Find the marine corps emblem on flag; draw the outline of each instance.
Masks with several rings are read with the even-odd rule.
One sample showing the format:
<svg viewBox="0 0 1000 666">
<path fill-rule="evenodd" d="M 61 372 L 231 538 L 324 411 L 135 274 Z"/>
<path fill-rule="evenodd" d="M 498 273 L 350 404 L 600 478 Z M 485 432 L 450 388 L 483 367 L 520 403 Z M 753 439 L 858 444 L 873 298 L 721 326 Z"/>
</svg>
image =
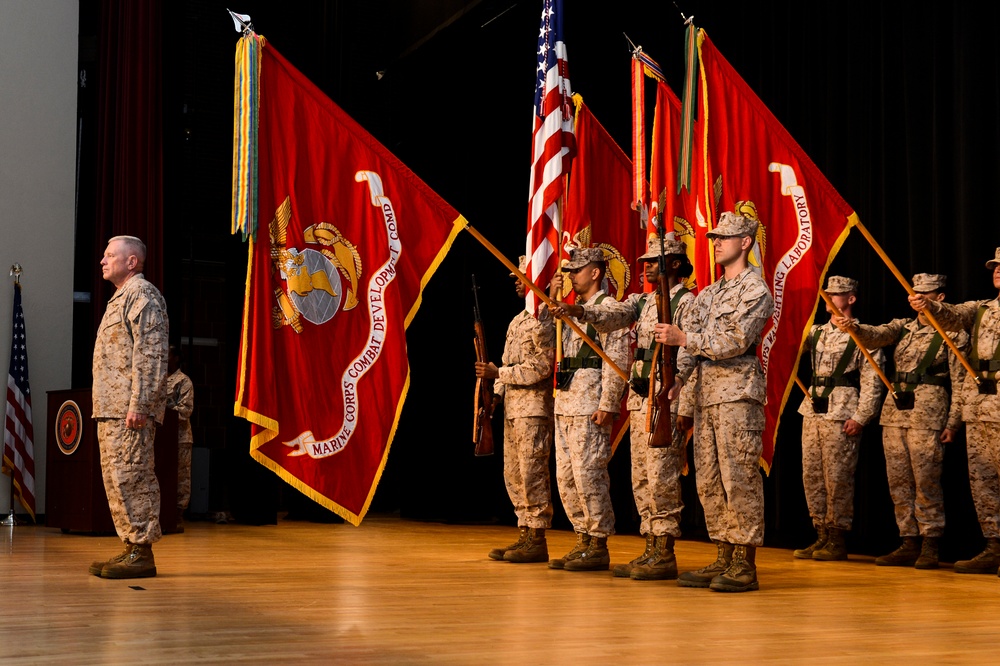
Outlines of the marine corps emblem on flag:
<svg viewBox="0 0 1000 666">
<path fill-rule="evenodd" d="M 290 197 L 286 197 L 269 226 L 270 252 L 275 272 L 280 280 L 285 281 L 285 289 L 275 288 L 275 294 L 278 304 L 273 308 L 272 321 L 275 329 L 289 324 L 296 333 L 302 333 L 301 318 L 318 326 L 332 320 L 343 302 L 343 310 L 353 309 L 358 303 L 356 295 L 358 282 L 362 272 L 362 262 L 357 250 L 332 224 L 324 223 L 307 227 L 304 231 L 305 242 L 324 246 L 319 250 L 308 248 L 301 250 L 287 246 L 287 229 L 291 215 Z M 342 288 L 339 272 L 347 283 L 346 289 Z"/>
<path fill-rule="evenodd" d="M 330 100 L 262 38 L 252 33 L 241 39 L 237 60 L 238 95 L 234 101 L 234 231 L 242 231 L 248 242 L 249 261 L 234 413 L 252 422 L 250 452 L 253 458 L 309 497 L 357 525 L 366 512 L 385 464 L 410 382 L 405 332 L 420 306 L 422 290 L 467 222 L 392 154 Z"/>
<path fill-rule="evenodd" d="M 601 286 L 605 291 L 619 301 L 624 297 L 631 282 L 631 269 L 628 262 L 623 253 L 609 243 L 601 243 L 591 244 L 592 226 L 589 224 L 570 238 L 569 231 L 563 231 L 564 243 L 564 256 L 568 257 L 573 249 L 592 247 L 596 247 L 601 249 L 607 264 L 605 279 L 607 284 Z M 572 290 L 572 283 L 567 279 L 563 284 L 561 297 L 564 301 Z M 560 263 L 561 266 L 569 262 L 569 258 L 563 258 Z"/>
</svg>

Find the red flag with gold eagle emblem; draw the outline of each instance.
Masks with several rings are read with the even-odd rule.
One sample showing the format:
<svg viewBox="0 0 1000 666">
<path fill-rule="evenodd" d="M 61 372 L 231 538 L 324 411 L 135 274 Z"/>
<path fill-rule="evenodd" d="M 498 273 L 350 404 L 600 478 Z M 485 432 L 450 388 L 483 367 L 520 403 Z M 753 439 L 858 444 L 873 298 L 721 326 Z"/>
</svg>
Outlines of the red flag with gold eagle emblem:
<svg viewBox="0 0 1000 666">
<path fill-rule="evenodd" d="M 608 262 L 608 294 L 620 300 L 630 293 L 642 291 L 641 274 L 635 263 L 637 257 L 645 252 L 645 234 L 640 225 L 638 213 L 631 208 L 632 186 L 632 163 L 606 130 L 594 116 L 578 94 L 573 96 L 576 107 L 575 130 L 577 151 L 569 181 L 559 259 L 568 260 L 570 249 L 581 247 L 601 247 Z M 566 301 L 572 302 L 574 297 L 568 281 Z"/>
<path fill-rule="evenodd" d="M 797 143 L 712 44 L 703 29 L 699 33 L 701 84 L 699 123 L 703 123 L 700 148 L 709 159 L 693 177 L 693 186 L 702 189 L 704 199 L 712 204 L 711 220 L 715 221 L 723 210 L 758 218 L 761 225 L 750 261 L 767 283 L 776 302 L 773 317 L 765 328 L 758 353 L 767 376 L 766 429 L 764 433 L 763 464 L 770 468 L 780 414 L 790 394 L 802 344 L 811 326 L 819 297 L 818 290 L 831 261 L 858 217 Z"/>
<path fill-rule="evenodd" d="M 252 33 L 242 38 L 237 59 L 236 134 L 234 144 L 234 221 L 259 219 L 260 229 L 251 240 L 235 413 L 252 423 L 251 456 L 303 493 L 357 525 L 365 515 L 383 469 L 409 383 L 405 330 L 419 307 L 422 290 L 466 221 L 268 44 Z"/>
</svg>

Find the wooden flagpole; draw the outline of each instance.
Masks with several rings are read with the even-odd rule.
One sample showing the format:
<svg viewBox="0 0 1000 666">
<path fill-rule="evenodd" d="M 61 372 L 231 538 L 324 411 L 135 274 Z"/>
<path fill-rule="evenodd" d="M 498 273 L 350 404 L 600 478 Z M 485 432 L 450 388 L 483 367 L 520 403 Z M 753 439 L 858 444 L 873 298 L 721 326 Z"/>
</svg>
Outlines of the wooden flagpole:
<svg viewBox="0 0 1000 666">
<path fill-rule="evenodd" d="M 853 330 L 848 329 L 847 332 L 854 341 L 867 360 L 872 366 L 894 399 L 898 401 L 899 396 L 894 389 L 891 383 L 865 346 L 859 339 Z M 826 291 L 820 288 L 819 293 L 826 302 L 835 316 L 840 317 L 844 317 L 843 313 L 834 303 Z"/>
<path fill-rule="evenodd" d="M 924 309 L 922 313 L 928 321 L 942 337 L 944 341 L 966 370 L 973 378 L 977 386 L 981 384 L 981 379 L 964 355 L 949 335 L 943 329 L 929 309 Z M 863 224 L 857 219 L 855 225 L 904 288 L 909 295 L 916 295 L 915 291 L 909 282 L 894 264 Z"/>
<path fill-rule="evenodd" d="M 505 256 L 477 230 L 469 224 L 463 227 L 500 261 L 550 308 L 556 307 L 556 303 L 530 280 Z M 569 317 L 562 320 L 580 336 L 583 341 L 593 348 L 596 353 L 625 381 L 629 381 L 628 374 L 615 363 L 597 343 L 593 340 Z"/>
</svg>

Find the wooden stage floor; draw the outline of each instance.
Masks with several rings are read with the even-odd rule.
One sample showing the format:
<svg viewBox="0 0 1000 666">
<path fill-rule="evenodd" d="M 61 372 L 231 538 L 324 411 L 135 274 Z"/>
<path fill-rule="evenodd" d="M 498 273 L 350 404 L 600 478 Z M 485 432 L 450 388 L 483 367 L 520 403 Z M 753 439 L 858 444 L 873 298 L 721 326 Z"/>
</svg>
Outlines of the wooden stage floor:
<svg viewBox="0 0 1000 666">
<path fill-rule="evenodd" d="M 994 663 L 1000 643 L 1000 579 L 991 575 L 957 575 L 948 567 L 933 571 L 875 567 L 870 557 L 832 563 L 793 560 L 788 550 L 762 549 L 758 556 L 761 591 L 736 595 L 676 587 L 675 582 L 643 582 L 612 578 L 611 574 L 554 571 L 541 564 L 519 565 L 488 560 L 488 549 L 513 541 L 517 531 L 510 527 L 448 525 L 402 521 L 393 516 L 371 516 L 359 527 L 281 521 L 274 527 L 189 523 L 184 534 L 166 536 L 154 549 L 160 576 L 136 581 L 108 581 L 88 575 L 86 566 L 120 551 L 116 538 L 65 534 L 54 528 L 24 526 L 0 528 L 0 664 L 359 663 L 396 664 L 747 663 Z M 676 548 L 681 569 L 697 568 L 715 558 L 713 545 L 681 540 Z M 615 536 L 609 541 L 614 562 L 627 561 L 644 547 L 639 536 Z M 549 532 L 550 555 L 561 555 L 573 545 L 572 533 Z"/>
</svg>

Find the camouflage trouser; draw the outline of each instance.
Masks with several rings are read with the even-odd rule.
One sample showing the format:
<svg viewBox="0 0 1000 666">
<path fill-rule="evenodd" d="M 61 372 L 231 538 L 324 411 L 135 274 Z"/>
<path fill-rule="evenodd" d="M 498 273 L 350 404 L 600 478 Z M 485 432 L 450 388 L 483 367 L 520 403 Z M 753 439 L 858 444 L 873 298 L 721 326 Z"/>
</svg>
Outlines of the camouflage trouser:
<svg viewBox="0 0 1000 666">
<path fill-rule="evenodd" d="M 592 422 L 589 415 L 568 416 L 555 415 L 555 430 L 557 479 L 561 501 L 574 530 L 599 537 L 605 537 L 614 533 L 615 519 L 609 491 L 610 482 L 607 468 L 611 452 L 610 436 L 611 424 L 601 428 Z"/>
<path fill-rule="evenodd" d="M 901 537 L 925 536 L 930 537 L 942 537 L 945 524 L 944 501 L 941 479 L 944 450 L 938 431 L 925 429 L 883 426 L 883 443 L 889 488 L 895 509 L 895 516 Z"/>
<path fill-rule="evenodd" d="M 162 536 L 159 518 L 160 510 L 160 490 L 154 470 L 154 451 L 153 446 L 156 424 L 150 419 L 142 430 L 127 429 L 124 419 L 98 419 L 98 436 L 104 485 L 109 503 L 110 512 L 118 535 L 122 540 L 135 544 L 151 544 L 157 542 Z"/>
<path fill-rule="evenodd" d="M 192 442 L 178 442 L 178 475 L 177 498 L 178 519 L 180 519 L 180 515 L 188 507 L 191 493 L 191 474 Z"/>
<path fill-rule="evenodd" d="M 858 459 L 858 447 L 861 435 L 849 436 L 843 432 L 844 422 L 804 415 L 802 429 L 802 452 L 803 482 L 808 509 L 814 525 L 851 530 L 853 514 L 854 477 Z"/>
<path fill-rule="evenodd" d="M 967 455 L 971 490 L 978 518 L 984 538 L 1000 538 L 1000 478 L 997 473 L 1000 466 L 1000 423 L 992 422 L 967 422 Z"/>
<path fill-rule="evenodd" d="M 680 536 L 680 519 L 683 503 L 679 478 L 685 455 L 683 435 L 673 431 L 673 447 L 651 448 L 647 446 L 649 435 L 646 431 L 647 401 L 642 402 L 642 410 L 630 411 L 631 462 L 632 487 L 640 521 L 640 533 L 644 535 L 652 534 L 656 536 Z"/>
<path fill-rule="evenodd" d="M 711 539 L 731 544 L 760 546 L 763 542 L 764 529 L 763 498 L 763 483 L 759 467 L 762 450 L 762 433 L 764 425 L 763 405 L 750 401 L 739 401 L 703 407 L 695 413 L 694 428 L 694 459 L 698 494 L 704 510 L 708 532 Z"/>
<path fill-rule="evenodd" d="M 520 527 L 551 528 L 552 512 L 550 485 L 549 462 L 553 433 L 551 419 L 544 417 L 505 418 L 504 431 L 504 476 L 507 489 Z"/>
</svg>

